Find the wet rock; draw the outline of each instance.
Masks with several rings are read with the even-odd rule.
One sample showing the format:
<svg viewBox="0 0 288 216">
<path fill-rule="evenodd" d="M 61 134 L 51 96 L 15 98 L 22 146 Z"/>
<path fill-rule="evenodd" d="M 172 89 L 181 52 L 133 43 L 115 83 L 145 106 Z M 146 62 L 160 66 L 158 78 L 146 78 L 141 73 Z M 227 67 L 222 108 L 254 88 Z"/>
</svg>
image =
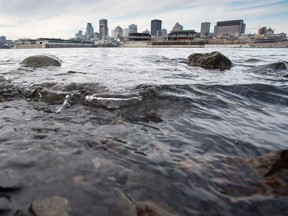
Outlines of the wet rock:
<svg viewBox="0 0 288 216">
<path fill-rule="evenodd" d="M 279 196 L 288 196 L 288 150 L 284 150 L 279 152 L 272 152 L 256 158 L 247 161 L 246 164 L 248 168 L 251 168 L 253 173 L 254 173 L 259 185 L 258 193 L 263 194 Z"/>
<path fill-rule="evenodd" d="M 22 182 L 17 178 L 7 173 L 3 173 L 1 174 L 0 175 L 0 192 L 7 192 L 21 189 L 23 186 Z"/>
<path fill-rule="evenodd" d="M 268 154 L 256 158 L 249 161 L 254 169 L 259 170 L 259 173 L 265 177 L 269 177 L 283 172 L 288 171 L 288 150 L 284 150 L 280 152 L 272 152 Z"/>
<path fill-rule="evenodd" d="M 277 196 L 288 196 L 288 150 L 284 150 L 279 152 L 271 152 L 267 154 L 247 160 L 242 158 L 218 158 L 218 161 L 213 161 L 213 166 L 209 165 L 209 163 L 203 164 L 205 171 L 211 173 L 210 180 L 217 176 L 215 185 L 223 194 L 236 197 L 247 197 L 256 195 Z M 211 170 L 217 162 L 217 166 L 222 166 L 224 167 L 217 171 Z M 226 165 L 227 169 L 224 168 Z"/>
<path fill-rule="evenodd" d="M 284 61 L 280 62 L 278 62 L 269 64 L 256 67 L 251 69 L 250 72 L 256 73 L 259 74 L 271 74 L 276 73 L 280 71 L 283 71 L 288 69 L 288 62 Z M 286 76 L 284 75 L 283 75 L 284 77 Z"/>
<path fill-rule="evenodd" d="M 173 213 L 172 213 L 163 208 L 156 203 L 151 201 L 147 201 L 139 203 L 136 206 L 137 212 L 137 216 L 176 216 L 179 214 Z"/>
<path fill-rule="evenodd" d="M 85 178 L 84 176 L 80 175 L 74 177 L 74 181 L 77 183 L 81 183 Z"/>
<path fill-rule="evenodd" d="M 121 212 L 126 215 L 141 216 L 179 216 L 179 214 L 175 212 L 176 211 L 170 209 L 166 206 L 155 202 L 151 200 L 147 200 L 142 202 L 138 202 L 131 197 L 127 194 L 120 193 L 120 196 L 116 203 L 116 205 Z"/>
<path fill-rule="evenodd" d="M 35 216 L 67 216 L 69 215 L 67 211 L 69 203 L 67 199 L 58 196 L 54 196 L 41 200 L 37 200 L 33 202 L 30 209 Z"/>
<path fill-rule="evenodd" d="M 12 207 L 12 206 L 11 202 L 10 197 L 2 196 L 4 197 L 0 197 L 0 214 L 1 212 L 10 211 Z"/>
<path fill-rule="evenodd" d="M 61 61 L 57 58 L 53 56 L 41 55 L 34 55 L 36 56 L 31 56 L 26 58 L 22 61 L 19 63 L 24 67 L 29 67 L 38 68 L 52 66 L 61 66 Z"/>
<path fill-rule="evenodd" d="M 201 54 L 203 53 L 196 53 L 192 54 L 188 57 L 189 65 L 194 66 L 199 66 L 206 69 L 218 69 L 222 70 L 229 69 L 232 67 L 232 62 L 225 56 L 221 53 L 216 51 L 215 52 L 207 53 Z"/>
</svg>

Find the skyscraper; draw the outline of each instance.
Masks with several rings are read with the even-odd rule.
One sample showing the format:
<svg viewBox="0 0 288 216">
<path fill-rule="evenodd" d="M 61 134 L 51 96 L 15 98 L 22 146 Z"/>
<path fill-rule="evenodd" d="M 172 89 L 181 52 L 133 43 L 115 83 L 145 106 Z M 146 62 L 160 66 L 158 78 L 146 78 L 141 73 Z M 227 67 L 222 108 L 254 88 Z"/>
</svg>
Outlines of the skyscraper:
<svg viewBox="0 0 288 216">
<path fill-rule="evenodd" d="M 132 24 L 128 26 L 129 29 L 129 33 L 137 33 L 137 26 L 138 25 Z"/>
<path fill-rule="evenodd" d="M 94 29 L 91 23 L 87 23 L 85 35 L 87 40 L 88 40 L 92 38 L 93 38 L 94 33 Z"/>
<path fill-rule="evenodd" d="M 232 20 L 228 21 L 223 21 L 217 22 L 217 24 L 214 29 L 214 35 L 217 37 L 221 37 L 219 36 L 226 35 L 239 36 L 245 32 L 246 25 L 243 20 Z"/>
<path fill-rule="evenodd" d="M 104 38 L 108 37 L 108 21 L 106 19 L 103 19 L 99 20 L 99 28 L 100 38 L 102 39 L 106 39 Z"/>
<path fill-rule="evenodd" d="M 202 22 L 201 25 L 201 37 L 205 37 L 209 36 L 210 32 L 210 22 Z"/>
<path fill-rule="evenodd" d="M 162 21 L 157 19 L 155 19 L 151 21 L 151 36 L 156 37 L 160 37 L 161 35 L 162 25 Z"/>
</svg>

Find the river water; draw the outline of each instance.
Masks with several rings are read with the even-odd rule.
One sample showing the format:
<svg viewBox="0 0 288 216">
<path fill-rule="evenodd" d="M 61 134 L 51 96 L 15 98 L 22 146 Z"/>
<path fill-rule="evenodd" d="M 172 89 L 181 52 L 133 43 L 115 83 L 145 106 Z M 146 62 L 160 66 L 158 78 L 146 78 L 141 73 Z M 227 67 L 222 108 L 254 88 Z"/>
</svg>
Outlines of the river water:
<svg viewBox="0 0 288 216">
<path fill-rule="evenodd" d="M 288 74 L 287 70 L 270 73 L 254 73 L 251 69 L 258 66 L 281 61 L 288 61 L 287 49 L 217 49 L 232 60 L 234 66 L 230 70 L 220 71 L 188 66 L 185 62 L 189 55 L 196 52 L 212 52 L 216 49 L 146 49 L 100 48 L 82 49 L 54 49 L 0 50 L 0 176 L 16 181 L 19 186 L 8 190 L 2 190 L 0 181 L 0 214 L 7 215 L 32 215 L 30 206 L 33 202 L 55 196 L 63 197 L 68 202 L 67 215 L 74 215 L 221 215 L 288 215 L 288 198 L 286 194 L 276 195 L 259 186 L 259 181 L 249 170 L 235 161 L 240 160 L 248 160 L 271 152 L 288 149 L 288 79 L 283 76 Z M 62 60 L 62 66 L 34 69 L 20 67 L 19 62 L 30 55 L 47 54 L 56 56 Z M 1 211 L 1 201 L 7 203 L 6 211 Z"/>
</svg>

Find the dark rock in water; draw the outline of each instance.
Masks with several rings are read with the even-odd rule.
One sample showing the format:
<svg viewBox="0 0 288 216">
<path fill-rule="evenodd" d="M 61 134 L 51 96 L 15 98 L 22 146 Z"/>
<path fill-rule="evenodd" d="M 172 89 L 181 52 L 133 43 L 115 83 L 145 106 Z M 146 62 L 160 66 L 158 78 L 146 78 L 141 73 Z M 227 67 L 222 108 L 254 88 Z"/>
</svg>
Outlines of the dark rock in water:
<svg viewBox="0 0 288 216">
<path fill-rule="evenodd" d="M 19 179 L 9 175 L 10 174 L 3 173 L 5 174 L 0 174 L 0 192 L 5 192 L 9 191 L 18 190 L 22 188 L 22 183 Z"/>
<path fill-rule="evenodd" d="M 242 189 L 237 191 L 237 188 L 233 188 L 231 187 L 228 191 L 233 194 L 237 194 L 237 196 L 260 194 L 264 195 L 284 196 L 288 196 L 288 150 L 284 150 L 279 152 L 271 152 L 267 154 L 248 160 L 239 159 L 234 161 L 236 166 L 242 165 L 242 167 L 245 167 L 245 171 L 246 173 L 245 178 L 237 182 L 232 183 L 231 185 L 239 184 L 241 182 Z M 243 185 L 247 185 L 244 188 Z"/>
<path fill-rule="evenodd" d="M 137 201 L 130 197 L 126 194 L 121 194 L 116 203 L 116 205 L 121 212 L 125 215 L 150 216 L 179 216 L 179 214 L 175 212 L 175 211 L 164 205 L 153 201 L 151 200 L 147 200 L 140 202 Z"/>
<path fill-rule="evenodd" d="M 36 56 L 31 56 L 26 58 L 22 61 L 20 63 L 22 66 L 27 67 L 31 67 L 36 68 L 52 66 L 61 66 L 61 61 L 57 58 L 52 56 L 42 55 L 34 55 Z"/>
<path fill-rule="evenodd" d="M 201 54 L 203 53 L 198 53 L 192 54 L 188 57 L 189 65 L 194 66 L 198 66 L 202 67 L 206 69 L 218 69 L 222 70 L 229 69 L 232 67 L 232 62 L 225 56 L 221 53 L 216 51 L 211 53 L 207 53 Z"/>
<path fill-rule="evenodd" d="M 0 213 L 6 211 L 10 211 L 12 207 L 10 197 L 6 196 L 2 196 L 1 198 L 0 196 Z"/>
<path fill-rule="evenodd" d="M 275 175 L 284 171 L 288 171 L 288 150 L 284 150 L 280 152 L 272 152 L 268 154 L 256 158 L 249 161 L 251 164 L 251 166 L 255 168 L 259 173 L 265 177 L 267 177 Z"/>
<path fill-rule="evenodd" d="M 288 68 L 288 62 L 284 61 L 280 62 L 278 62 L 269 64 L 256 67 L 251 69 L 250 71 L 256 73 L 261 74 L 265 74 L 274 73 L 278 71 L 287 70 Z M 283 76 L 285 76 L 284 74 Z"/>
<path fill-rule="evenodd" d="M 50 197 L 43 200 L 37 200 L 33 202 L 30 209 L 34 214 L 36 216 L 67 216 L 69 215 L 67 211 L 69 202 L 68 201 L 67 199 L 57 196 L 52 196 L 54 197 Z"/>
</svg>

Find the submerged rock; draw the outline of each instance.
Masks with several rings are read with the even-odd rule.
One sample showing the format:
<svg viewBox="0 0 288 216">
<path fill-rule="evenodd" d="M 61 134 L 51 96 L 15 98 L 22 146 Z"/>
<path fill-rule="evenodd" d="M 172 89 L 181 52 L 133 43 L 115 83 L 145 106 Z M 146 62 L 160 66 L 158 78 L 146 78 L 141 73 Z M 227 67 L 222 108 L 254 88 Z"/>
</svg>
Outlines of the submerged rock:
<svg viewBox="0 0 288 216">
<path fill-rule="evenodd" d="M 34 214 L 36 216 L 68 216 L 69 214 L 67 213 L 68 205 L 69 203 L 67 199 L 57 196 L 52 196 L 54 197 L 50 197 L 43 200 L 37 200 L 33 202 L 31 206 L 31 210 Z"/>
<path fill-rule="evenodd" d="M 0 213 L 6 211 L 10 211 L 12 208 L 11 200 L 10 197 L 6 196 L 2 196 L 1 198 L 0 196 Z"/>
<path fill-rule="evenodd" d="M 57 58 L 52 56 L 42 55 L 34 55 L 36 56 L 31 56 L 26 58 L 22 61 L 19 63 L 24 67 L 31 67 L 36 68 L 52 66 L 61 66 L 61 61 Z"/>
<path fill-rule="evenodd" d="M 5 192 L 17 190 L 21 189 L 23 186 L 22 182 L 17 178 L 5 173 L 4 174 L 0 174 L 0 192 Z"/>
<path fill-rule="evenodd" d="M 209 53 L 196 53 L 192 54 L 188 57 L 189 65 L 194 66 L 198 66 L 202 67 L 206 69 L 218 69 L 222 70 L 229 69 L 232 67 L 232 62 L 225 56 L 221 53 L 217 51 Z"/>
<path fill-rule="evenodd" d="M 230 182 L 225 181 L 225 183 L 218 186 L 227 194 L 233 196 L 241 197 L 246 196 L 252 196 L 256 194 L 271 196 L 288 196 L 288 150 L 284 150 L 277 152 L 271 152 L 267 154 L 254 158 L 248 160 L 241 158 L 235 158 L 228 163 L 233 164 L 235 173 L 232 175 L 233 171 L 225 174 L 226 175 L 225 180 L 229 179 Z"/>
<path fill-rule="evenodd" d="M 259 66 L 256 67 L 251 69 L 250 71 L 259 74 L 274 74 L 280 72 L 285 72 L 285 70 L 288 70 L 288 62 L 284 61 L 280 61 L 282 62 L 278 62 L 265 65 Z M 283 74 L 284 77 L 288 76 L 286 75 L 288 74 Z"/>
<path fill-rule="evenodd" d="M 254 168 L 259 174 L 265 177 L 270 177 L 274 176 L 279 177 L 280 174 L 284 172 L 288 172 L 288 150 L 282 150 L 284 151 L 276 152 L 272 152 L 262 156 L 249 160 L 249 162 L 250 166 Z M 287 184 L 288 186 L 288 181 Z"/>
</svg>

